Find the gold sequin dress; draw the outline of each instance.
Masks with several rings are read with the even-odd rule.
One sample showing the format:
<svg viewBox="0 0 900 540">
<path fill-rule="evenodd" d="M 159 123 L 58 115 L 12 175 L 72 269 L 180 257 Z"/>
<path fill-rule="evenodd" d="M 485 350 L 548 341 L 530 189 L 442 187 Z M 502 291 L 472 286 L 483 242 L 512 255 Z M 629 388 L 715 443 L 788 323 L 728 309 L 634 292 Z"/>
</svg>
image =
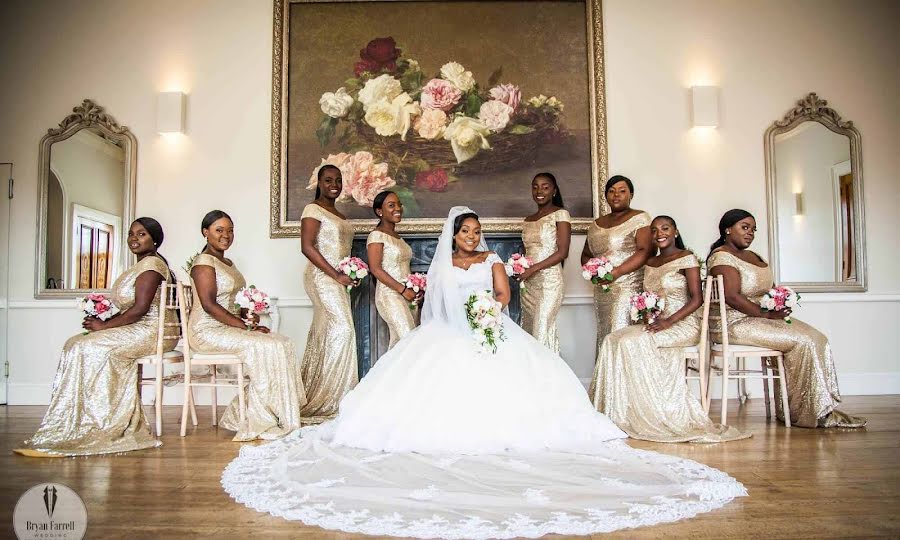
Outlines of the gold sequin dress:
<svg viewBox="0 0 900 540">
<path fill-rule="evenodd" d="M 350 303 L 350 295 L 343 286 L 310 263 L 304 272 L 304 288 L 313 305 L 313 316 L 302 364 L 303 381 L 306 385 L 308 402 L 302 411 L 304 425 L 320 423 L 336 416 L 339 403 L 346 393 L 352 389 L 358 381 L 356 339 Z M 338 217 L 314 203 L 305 206 L 301 219 L 309 218 L 321 222 L 316 241 L 316 247 L 329 264 L 336 267 L 340 260 L 350 255 L 353 237 L 353 231 L 347 220 Z"/>
<path fill-rule="evenodd" d="M 644 324 L 634 324 L 611 333 L 603 341 L 597 361 L 591 392 L 592 400 L 596 408 L 607 416 L 632 438 L 661 442 L 695 442 L 712 443 L 745 438 L 751 436 L 731 427 L 712 423 L 700 403 L 690 391 L 684 378 L 685 364 L 682 347 L 697 345 L 700 335 L 700 309 L 658 333 L 646 332 Z M 646 266 L 644 270 L 644 290 L 655 293 L 666 302 L 662 317 L 669 317 L 681 309 L 689 300 L 686 276 L 681 271 L 690 268 L 699 268 L 699 261 L 692 253 L 656 267 Z"/>
<path fill-rule="evenodd" d="M 51 401 L 40 427 L 20 452 L 25 455 L 82 456 L 122 452 L 161 446 L 161 442 L 153 437 L 142 407 L 138 388 L 136 359 L 156 352 L 159 318 L 159 298 L 156 294 L 149 310 L 141 319 L 132 324 L 74 336 L 68 339 L 63 349 L 54 382 Z M 134 305 L 136 279 L 145 272 L 156 272 L 168 280 L 169 272 L 164 260 L 155 256 L 146 256 L 119 276 L 112 286 L 110 298 L 122 313 Z M 164 340 L 168 351 L 175 347 L 175 340 Z M 177 328 L 171 327 L 166 332 L 177 333 Z"/>
<path fill-rule="evenodd" d="M 726 314 L 728 321 L 730 342 L 734 344 L 759 346 L 783 352 L 791 420 L 792 424 L 802 427 L 860 427 L 866 425 L 866 419 L 849 415 L 836 409 L 841 400 L 832 353 L 827 337 L 811 326 L 793 317 L 791 325 L 783 321 L 746 315 L 728 306 Z M 710 256 L 707 264 L 710 269 L 719 266 L 730 266 L 739 272 L 741 280 L 740 293 L 756 304 L 773 285 L 773 275 L 769 266 L 762 267 L 745 261 L 725 251 L 719 251 Z M 716 319 L 711 318 L 711 332 L 714 340 L 721 341 L 721 328 Z M 775 385 L 776 415 L 783 420 L 779 386 Z"/>
<path fill-rule="evenodd" d="M 629 274 L 620 277 L 610 285 L 610 290 L 605 293 L 600 285 L 594 287 L 594 300 L 597 325 L 597 350 L 607 334 L 630 325 L 630 297 L 642 291 L 643 267 Z M 606 256 L 614 266 L 618 266 L 637 252 L 636 235 L 638 230 L 649 225 L 652 219 L 647 212 L 640 212 L 621 224 L 607 228 L 602 228 L 592 221 L 587 232 L 587 242 L 593 257 Z"/>
<path fill-rule="evenodd" d="M 221 419 L 220 427 L 236 432 L 234 441 L 278 438 L 300 428 L 300 408 L 305 402 L 304 386 L 300 376 L 299 364 L 293 343 L 285 336 L 273 333 L 266 334 L 225 325 L 208 314 L 200 303 L 195 286 L 193 290 L 193 304 L 189 320 L 192 338 L 191 345 L 193 350 L 203 353 L 227 352 L 239 356 L 245 364 L 244 372 L 249 376 L 246 398 L 247 411 L 244 422 L 239 420 L 238 399 L 234 398 Z M 247 284 L 244 278 L 235 265 L 228 265 L 212 255 L 203 253 L 196 256 L 192 266 L 210 266 L 215 270 L 217 291 L 216 302 L 235 316 L 241 312 L 235 303 L 236 293 Z"/>
<path fill-rule="evenodd" d="M 559 340 L 557 324 L 557 318 L 564 296 L 564 285 L 562 267 L 561 263 L 537 272 L 525 282 L 526 287 L 520 296 L 522 312 L 521 327 L 546 347 L 554 352 L 559 354 Z M 537 220 L 524 222 L 522 237 L 526 254 L 536 263 L 544 260 L 557 251 L 557 224 L 561 222 L 571 222 L 571 217 L 567 210 L 559 209 Z"/>
<path fill-rule="evenodd" d="M 409 332 L 416 327 L 416 323 L 414 310 L 410 308 L 409 302 L 399 293 L 382 284 L 376 284 L 375 302 L 378 313 L 388 326 L 390 335 L 389 350 Z M 403 240 L 389 235 L 375 229 L 368 235 L 367 244 L 383 244 L 382 268 L 394 279 L 401 283 L 409 276 L 412 253 L 411 247 Z"/>
</svg>

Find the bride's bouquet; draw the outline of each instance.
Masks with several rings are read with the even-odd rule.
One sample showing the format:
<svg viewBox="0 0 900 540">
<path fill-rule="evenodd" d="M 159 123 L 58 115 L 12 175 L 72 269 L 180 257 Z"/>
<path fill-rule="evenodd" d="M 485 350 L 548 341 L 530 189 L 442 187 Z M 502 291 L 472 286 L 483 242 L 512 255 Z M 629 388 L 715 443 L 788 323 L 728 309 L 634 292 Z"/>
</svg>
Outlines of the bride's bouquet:
<svg viewBox="0 0 900 540">
<path fill-rule="evenodd" d="M 634 295 L 630 298 L 630 317 L 633 322 L 637 322 L 643 319 L 648 324 L 652 324 L 665 308 L 665 300 L 652 292 L 645 291 Z"/>
<path fill-rule="evenodd" d="M 530 257 L 519 253 L 513 253 L 505 264 L 506 273 L 510 276 L 519 276 L 527 269 L 531 267 L 534 263 Z M 522 281 L 519 287 L 523 293 L 526 289 L 525 281 Z"/>
<path fill-rule="evenodd" d="M 77 300 L 76 305 L 86 316 L 96 318 L 102 321 L 106 321 L 119 312 L 119 309 L 114 305 L 112 301 L 103 294 L 97 293 L 91 293 L 86 296 Z"/>
<path fill-rule="evenodd" d="M 799 306 L 801 296 L 788 286 L 776 286 L 763 295 L 760 301 L 760 305 L 763 312 L 782 310 L 788 308 L 792 309 Z M 793 323 L 789 315 L 783 319 L 788 324 Z"/>
<path fill-rule="evenodd" d="M 427 284 L 427 278 L 425 274 L 419 273 L 411 273 L 403 282 L 404 286 L 418 295 L 421 292 L 425 291 Z M 418 306 L 418 302 L 414 301 L 409 303 L 411 309 L 416 309 Z"/>
<path fill-rule="evenodd" d="M 355 281 L 361 280 L 368 275 L 369 269 L 366 263 L 357 257 L 346 257 L 338 263 L 336 268 L 338 271 L 346 275 Z M 348 285 L 347 290 L 348 294 L 352 289 L 354 285 Z"/>
<path fill-rule="evenodd" d="M 491 291 L 485 290 L 475 292 L 470 295 L 466 304 L 466 315 L 474 339 L 483 352 L 496 353 L 498 342 L 505 340 L 502 323 L 502 305 L 493 296 Z"/>
<path fill-rule="evenodd" d="M 591 281 L 592 284 L 597 285 L 603 280 L 613 281 L 614 277 L 611 273 L 614 267 L 612 263 L 605 257 L 590 258 L 582 267 L 583 270 L 582 275 L 584 279 Z M 603 284 L 602 288 L 604 292 L 609 292 L 610 288 L 608 284 Z"/>
<path fill-rule="evenodd" d="M 250 285 L 239 290 L 236 294 L 235 303 L 238 308 L 247 310 L 247 314 L 261 315 L 269 312 L 271 308 L 271 301 L 268 295 L 264 292 L 257 289 L 254 285 Z M 254 321 L 245 319 L 244 321 L 249 328 L 255 325 Z"/>
</svg>

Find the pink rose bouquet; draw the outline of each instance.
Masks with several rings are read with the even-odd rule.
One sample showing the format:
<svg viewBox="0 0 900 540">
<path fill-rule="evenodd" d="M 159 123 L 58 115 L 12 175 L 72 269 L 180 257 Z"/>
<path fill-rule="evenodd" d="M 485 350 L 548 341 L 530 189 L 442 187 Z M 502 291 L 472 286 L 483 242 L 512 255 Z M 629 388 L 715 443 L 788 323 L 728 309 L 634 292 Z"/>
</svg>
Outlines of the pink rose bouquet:
<svg viewBox="0 0 900 540">
<path fill-rule="evenodd" d="M 522 274 L 535 263 L 533 261 L 530 257 L 520 253 L 513 253 L 505 264 L 507 274 L 511 276 L 518 276 Z M 520 290 L 524 292 L 527 289 L 524 281 L 520 282 Z"/>
<path fill-rule="evenodd" d="M 642 319 L 648 324 L 652 324 L 662 312 L 665 307 L 665 300 L 652 292 L 645 291 L 641 293 L 633 295 L 630 299 L 630 317 L 633 322 L 637 322 Z"/>
<path fill-rule="evenodd" d="M 84 297 L 77 300 L 77 306 L 86 316 L 96 318 L 102 321 L 106 321 L 119 312 L 119 309 L 114 305 L 112 301 L 103 294 L 97 293 L 91 293 Z"/>
<path fill-rule="evenodd" d="M 614 267 L 610 261 L 606 257 L 590 258 L 582 267 L 582 274 L 583 278 L 590 281 L 595 285 L 599 284 L 601 280 L 612 281 L 614 278 L 611 272 Z M 610 288 L 606 283 L 602 285 L 604 292 L 609 292 Z"/>
<path fill-rule="evenodd" d="M 420 273 L 411 273 L 403 282 L 404 286 L 417 294 L 425 291 L 427 286 L 427 275 Z M 418 306 L 418 303 L 414 301 L 410 303 L 410 308 L 415 310 Z"/>
<path fill-rule="evenodd" d="M 247 314 L 258 315 L 268 313 L 271 308 L 271 301 L 268 295 L 264 292 L 258 289 L 253 285 L 241 289 L 236 293 L 235 304 L 238 308 L 247 310 Z M 255 326 L 255 322 L 251 319 L 245 319 L 244 321 L 249 328 Z"/>
<path fill-rule="evenodd" d="M 761 298 L 760 303 L 763 312 L 774 311 L 779 311 L 785 309 L 792 309 L 799 306 L 801 296 L 789 287 L 783 286 L 778 286 L 771 289 Z M 789 315 L 783 319 L 788 324 L 793 323 Z"/>
<path fill-rule="evenodd" d="M 338 271 L 346 275 L 355 281 L 361 280 L 367 276 L 369 269 L 366 263 L 357 257 L 346 257 L 338 263 L 336 268 Z M 353 286 L 347 286 L 348 293 L 352 290 Z"/>
</svg>

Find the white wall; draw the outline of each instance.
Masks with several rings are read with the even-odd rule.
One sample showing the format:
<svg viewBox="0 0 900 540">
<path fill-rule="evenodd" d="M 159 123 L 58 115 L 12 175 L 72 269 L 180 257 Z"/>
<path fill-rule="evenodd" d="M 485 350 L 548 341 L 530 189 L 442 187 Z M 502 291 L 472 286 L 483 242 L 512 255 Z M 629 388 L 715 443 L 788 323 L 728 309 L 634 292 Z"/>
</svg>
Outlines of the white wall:
<svg viewBox="0 0 900 540">
<path fill-rule="evenodd" d="M 900 72 L 895 61 L 897 4 L 888 0 L 856 4 L 840 1 L 681 2 L 608 0 L 604 4 L 610 171 L 630 175 L 637 183 L 636 207 L 677 217 L 687 241 L 701 252 L 716 237 L 715 225 L 723 210 L 742 206 L 759 216 L 761 232 L 755 248 L 765 255 L 765 193 L 762 139 L 765 128 L 808 91 L 816 90 L 862 131 L 869 246 L 870 293 L 850 295 L 808 295 L 799 315 L 831 336 L 844 393 L 900 392 L 899 337 L 894 327 L 900 316 L 900 279 L 889 247 L 898 222 L 894 208 L 900 199 L 897 92 Z M 0 130 L 0 161 L 15 160 L 18 191 L 14 204 L 11 256 L 10 403 L 46 402 L 60 346 L 78 327 L 78 315 L 69 303 L 32 300 L 37 144 L 43 134 L 86 96 L 94 99 L 134 132 L 139 141 L 137 211 L 160 219 L 168 234 L 162 251 L 176 267 L 202 245 L 198 222 L 207 210 L 220 207 L 235 217 L 237 240 L 230 254 L 247 277 L 283 299 L 282 328 L 303 349 L 310 316 L 301 280 L 304 263 L 297 239 L 268 239 L 271 66 L 271 3 L 259 0 L 123 2 L 92 0 L 80 2 L 6 2 L 0 10 L 11 31 L 0 35 L 0 56 L 17 83 L 0 86 L 4 125 L 16 128 Z M 594 354 L 590 291 L 569 264 L 569 296 L 561 317 L 563 353 L 580 377 L 589 377 Z M 189 93 L 187 135 L 165 139 L 155 133 L 155 93 L 179 89 Z M 690 130 L 688 86 L 712 83 L 721 87 L 722 123 L 717 130 Z M 129 41 L 110 48 L 107 34 L 94 28 L 124 28 Z M 572 242 L 573 262 L 582 247 L 583 237 Z"/>
<path fill-rule="evenodd" d="M 838 252 L 835 229 L 842 227 L 835 214 L 840 201 L 836 198 L 832 177 L 832 166 L 850 160 L 849 137 L 835 133 L 817 122 L 807 122 L 787 133 L 775 137 L 776 193 L 778 201 L 778 241 L 780 253 L 780 280 L 788 282 L 831 282 L 840 280 L 835 263 Z M 796 215 L 796 193 L 800 193 L 803 206 L 801 215 Z"/>
</svg>

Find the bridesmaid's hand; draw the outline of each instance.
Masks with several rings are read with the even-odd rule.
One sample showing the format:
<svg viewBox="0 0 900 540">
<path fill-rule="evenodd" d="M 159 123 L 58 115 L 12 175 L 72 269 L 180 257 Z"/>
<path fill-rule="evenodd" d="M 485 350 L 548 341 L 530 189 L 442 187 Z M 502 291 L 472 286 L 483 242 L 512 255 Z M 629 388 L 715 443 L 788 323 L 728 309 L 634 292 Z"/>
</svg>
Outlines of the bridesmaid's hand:
<svg viewBox="0 0 900 540">
<path fill-rule="evenodd" d="M 413 302 L 415 301 L 417 297 L 417 293 L 416 293 L 412 290 L 413 289 L 405 288 L 401 294 L 405 300 L 406 299 L 409 302 Z"/>
<path fill-rule="evenodd" d="M 652 333 L 656 333 L 667 329 L 671 327 L 673 323 L 667 318 L 657 318 L 653 323 L 646 326 L 646 330 Z"/>
<path fill-rule="evenodd" d="M 532 267 L 525 270 L 521 274 L 514 276 L 517 281 L 521 283 L 531 278 L 535 274 L 537 270 Z"/>
<path fill-rule="evenodd" d="M 339 283 L 345 287 L 354 287 L 358 285 L 358 281 L 353 280 L 345 274 L 341 273 L 334 279 Z"/>
<path fill-rule="evenodd" d="M 765 312 L 766 318 L 776 320 L 781 320 L 791 315 L 792 311 L 789 307 L 782 310 L 770 311 Z"/>
<path fill-rule="evenodd" d="M 256 326 L 252 328 L 252 331 L 258 332 L 266 334 L 270 333 L 270 329 L 264 326 Z"/>
<path fill-rule="evenodd" d="M 105 322 L 93 317 L 85 317 L 82 324 L 83 328 L 89 331 L 97 331 L 101 330 L 105 328 Z"/>
</svg>

